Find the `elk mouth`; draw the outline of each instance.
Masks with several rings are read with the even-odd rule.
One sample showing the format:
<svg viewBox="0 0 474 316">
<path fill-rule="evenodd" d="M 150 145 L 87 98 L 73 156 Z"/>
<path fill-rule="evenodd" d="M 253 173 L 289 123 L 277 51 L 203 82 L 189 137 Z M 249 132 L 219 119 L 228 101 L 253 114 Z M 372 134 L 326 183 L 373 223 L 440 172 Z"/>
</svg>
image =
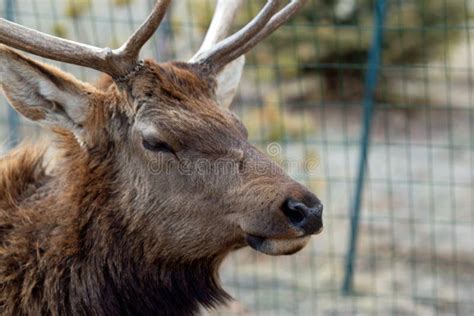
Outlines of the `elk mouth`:
<svg viewBox="0 0 474 316">
<path fill-rule="evenodd" d="M 303 249 L 308 243 L 310 241 L 311 235 L 304 236 L 300 237 L 290 238 L 269 238 L 248 234 L 246 236 L 246 241 L 249 246 L 255 250 L 268 255 L 274 256 L 287 255 L 291 255 Z M 317 234 L 318 234 L 323 230 L 321 229 Z"/>
</svg>

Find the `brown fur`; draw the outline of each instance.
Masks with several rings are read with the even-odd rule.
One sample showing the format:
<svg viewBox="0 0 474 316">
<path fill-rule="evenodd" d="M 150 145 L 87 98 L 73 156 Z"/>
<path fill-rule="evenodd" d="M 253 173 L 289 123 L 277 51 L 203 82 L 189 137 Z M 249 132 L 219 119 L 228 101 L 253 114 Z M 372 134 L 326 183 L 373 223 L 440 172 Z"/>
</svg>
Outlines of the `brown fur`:
<svg viewBox="0 0 474 316">
<path fill-rule="evenodd" d="M 302 233 L 290 227 L 280 207 L 288 196 L 310 201 L 316 199 L 303 187 L 295 182 L 247 142 L 245 128 L 233 114 L 218 107 L 214 93 L 216 84 L 213 78 L 194 65 L 179 63 L 157 64 L 148 60 L 144 70 L 125 85 L 119 86 L 106 79 L 99 85 L 99 89 L 80 83 L 73 85 L 82 100 L 87 96 L 87 108 L 85 121 L 61 127 L 56 116 L 67 117 L 67 122 L 74 121 L 74 110 L 57 101 L 35 110 L 50 109 L 56 138 L 54 159 L 49 162 L 44 146 L 21 146 L 0 160 L 0 315 L 187 315 L 196 313 L 200 305 L 211 307 L 226 300 L 228 296 L 220 287 L 217 272 L 219 265 L 228 253 L 246 245 L 246 234 L 282 239 L 299 237 Z M 3 52 L 18 68 L 3 70 L 13 72 L 26 85 L 29 79 L 22 77 L 26 60 L 41 78 L 51 77 L 60 82 L 67 79 L 62 72 L 8 52 Z M 144 150 L 141 137 L 151 131 L 152 135 L 171 145 L 175 153 L 157 153 Z M 15 108 L 25 107 L 30 99 L 20 99 L 9 81 L 2 85 Z M 209 163 L 204 170 L 194 163 L 200 161 Z M 220 160 L 232 162 L 231 166 L 214 164 Z M 43 121 L 42 117 L 30 116 L 34 120 Z"/>
</svg>

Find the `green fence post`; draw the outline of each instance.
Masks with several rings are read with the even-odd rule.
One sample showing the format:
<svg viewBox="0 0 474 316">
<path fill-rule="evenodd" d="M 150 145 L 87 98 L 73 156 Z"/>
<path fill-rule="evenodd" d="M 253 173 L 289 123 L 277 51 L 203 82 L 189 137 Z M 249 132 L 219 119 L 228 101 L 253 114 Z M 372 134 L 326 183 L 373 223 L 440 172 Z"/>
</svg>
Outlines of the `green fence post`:
<svg viewBox="0 0 474 316">
<path fill-rule="evenodd" d="M 373 115 L 374 103 L 374 96 L 377 85 L 379 67 L 381 60 L 384 28 L 387 6 L 385 0 L 377 0 L 375 5 L 374 30 L 372 46 L 369 53 L 365 83 L 363 121 L 363 128 L 361 138 L 361 146 L 359 162 L 359 168 L 353 206 L 350 219 L 350 227 L 349 244 L 346 256 L 345 273 L 342 290 L 344 295 L 348 295 L 352 293 L 353 287 L 353 278 L 356 255 L 357 242 L 361 207 L 370 142 L 370 138 Z"/>
<path fill-rule="evenodd" d="M 18 142 L 18 130 L 19 120 L 18 115 L 10 105 L 8 108 L 8 119 L 9 133 L 9 137 L 8 146 L 11 147 L 15 146 Z M 7 20 L 14 21 L 14 10 L 15 0 L 5 0 L 5 17 Z"/>
</svg>

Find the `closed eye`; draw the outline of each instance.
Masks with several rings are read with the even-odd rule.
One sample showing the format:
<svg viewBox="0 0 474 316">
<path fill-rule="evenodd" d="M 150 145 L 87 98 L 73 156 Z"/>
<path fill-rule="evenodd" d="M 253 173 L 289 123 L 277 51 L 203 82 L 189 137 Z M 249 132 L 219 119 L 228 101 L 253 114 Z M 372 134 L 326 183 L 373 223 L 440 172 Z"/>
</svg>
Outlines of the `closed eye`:
<svg viewBox="0 0 474 316">
<path fill-rule="evenodd" d="M 174 155 L 176 155 L 175 151 L 174 150 L 168 143 L 161 141 L 143 139 L 143 147 L 149 151 L 166 153 L 170 153 Z"/>
</svg>

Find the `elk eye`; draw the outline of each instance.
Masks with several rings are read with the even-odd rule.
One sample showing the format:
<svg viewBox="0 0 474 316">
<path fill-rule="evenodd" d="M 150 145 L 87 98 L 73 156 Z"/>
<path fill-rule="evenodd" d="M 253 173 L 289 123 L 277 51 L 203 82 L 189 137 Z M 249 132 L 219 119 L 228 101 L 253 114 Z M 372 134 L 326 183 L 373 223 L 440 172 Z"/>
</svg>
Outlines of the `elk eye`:
<svg viewBox="0 0 474 316">
<path fill-rule="evenodd" d="M 168 153 L 175 154 L 175 152 L 171 146 L 165 142 L 162 141 L 152 140 L 143 139 L 143 147 L 149 151 L 158 152 Z"/>
</svg>

